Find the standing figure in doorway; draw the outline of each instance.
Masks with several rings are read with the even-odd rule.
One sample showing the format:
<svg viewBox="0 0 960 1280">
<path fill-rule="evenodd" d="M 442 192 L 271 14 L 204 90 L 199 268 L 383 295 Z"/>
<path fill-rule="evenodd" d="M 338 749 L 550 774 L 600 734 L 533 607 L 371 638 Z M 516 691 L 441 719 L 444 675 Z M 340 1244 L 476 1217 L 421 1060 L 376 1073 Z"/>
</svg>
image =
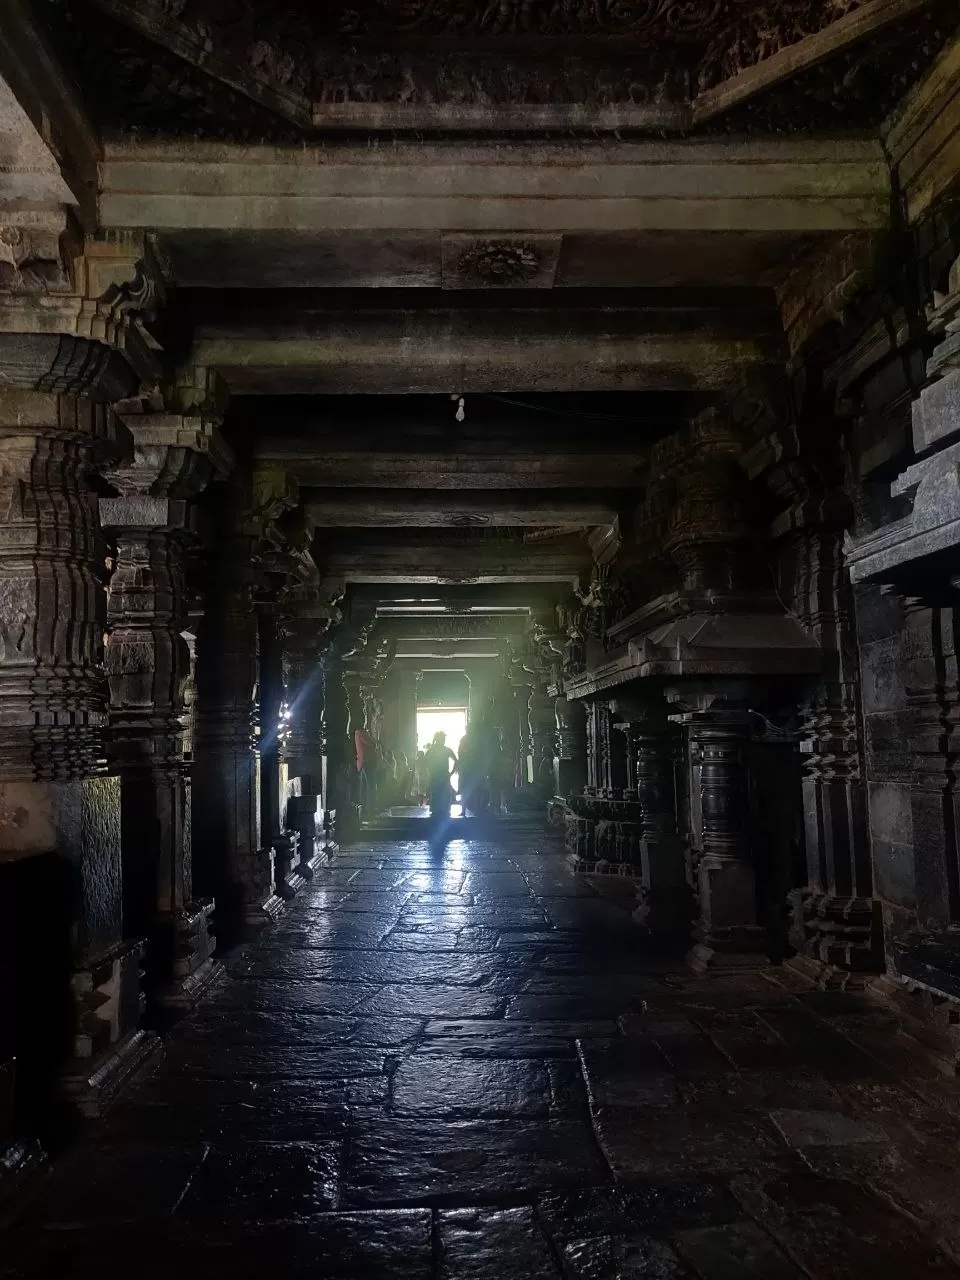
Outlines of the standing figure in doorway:
<svg viewBox="0 0 960 1280">
<path fill-rule="evenodd" d="M 355 729 L 356 770 L 359 783 L 359 802 L 365 819 L 369 820 L 374 816 L 376 809 L 376 798 L 379 768 L 379 747 L 371 731 L 369 714 L 365 714 L 364 727 Z"/>
<path fill-rule="evenodd" d="M 449 819 L 453 795 L 449 777 L 457 767 L 457 759 L 453 751 L 445 745 L 446 734 L 442 731 L 437 731 L 430 746 L 426 750 L 424 759 L 428 780 L 431 817 L 436 820 Z"/>
</svg>

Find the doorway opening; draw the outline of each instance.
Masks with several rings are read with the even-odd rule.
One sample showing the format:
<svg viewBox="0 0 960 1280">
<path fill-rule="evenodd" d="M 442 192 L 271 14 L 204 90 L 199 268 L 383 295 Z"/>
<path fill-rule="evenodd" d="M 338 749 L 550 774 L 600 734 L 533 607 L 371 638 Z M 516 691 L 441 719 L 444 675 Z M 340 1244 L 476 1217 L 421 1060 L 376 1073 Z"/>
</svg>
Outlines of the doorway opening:
<svg viewBox="0 0 960 1280">
<path fill-rule="evenodd" d="M 417 708 L 417 751 L 425 751 L 438 731 L 442 731 L 446 736 L 446 745 L 456 754 L 466 729 L 467 719 L 467 708 Z M 459 775 L 455 771 L 451 776 L 451 784 L 455 792 L 459 791 Z"/>
</svg>

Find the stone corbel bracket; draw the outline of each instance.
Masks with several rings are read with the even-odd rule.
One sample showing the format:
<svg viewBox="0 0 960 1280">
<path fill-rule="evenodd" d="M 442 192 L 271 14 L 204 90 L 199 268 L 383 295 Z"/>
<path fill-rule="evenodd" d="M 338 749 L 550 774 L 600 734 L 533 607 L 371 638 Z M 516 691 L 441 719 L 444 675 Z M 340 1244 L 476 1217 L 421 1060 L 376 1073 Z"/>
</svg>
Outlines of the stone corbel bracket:
<svg viewBox="0 0 960 1280">
<path fill-rule="evenodd" d="M 164 297 L 162 272 L 149 237 L 124 233 L 106 239 L 81 241 L 68 231 L 55 238 L 50 228 L 43 239 L 37 231 L 6 225 L 0 233 L 0 263 L 8 266 L 0 283 L 0 383 L 24 389 L 92 395 L 97 400 L 117 400 L 129 397 L 143 387 L 156 387 L 162 373 L 160 348 L 145 326 L 157 314 Z"/>
<path fill-rule="evenodd" d="M 891 486 L 891 495 L 897 497 L 913 497 L 913 507 L 908 515 L 860 538 L 846 537 L 845 553 L 852 581 L 885 581 L 896 582 L 905 569 L 915 570 L 923 562 L 930 562 L 948 552 L 955 556 L 960 537 L 960 443 L 956 443 L 906 469 Z"/>
<path fill-rule="evenodd" d="M 140 406 L 117 405 L 117 416 L 133 439 L 133 456 L 112 468 L 108 478 L 121 496 L 100 498 L 101 521 L 105 527 L 135 524 L 196 532 L 197 510 L 193 501 L 212 480 L 225 478 L 234 466 L 233 455 L 219 433 L 217 424 L 208 420 L 171 413 L 142 412 Z"/>
</svg>

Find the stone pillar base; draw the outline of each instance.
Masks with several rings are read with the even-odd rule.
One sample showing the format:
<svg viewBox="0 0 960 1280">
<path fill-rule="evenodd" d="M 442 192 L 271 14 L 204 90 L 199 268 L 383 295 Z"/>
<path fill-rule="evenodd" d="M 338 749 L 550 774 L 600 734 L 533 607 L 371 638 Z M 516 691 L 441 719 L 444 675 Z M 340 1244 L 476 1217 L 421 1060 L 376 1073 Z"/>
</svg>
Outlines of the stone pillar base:
<svg viewBox="0 0 960 1280">
<path fill-rule="evenodd" d="M 686 966 L 696 973 L 705 973 L 709 971 L 739 971 L 763 968 L 771 965 L 772 961 L 767 953 L 769 942 L 767 930 L 759 927 L 744 926 L 735 928 L 713 931 L 698 938 L 686 957 Z"/>
<path fill-rule="evenodd" d="M 42 1179 L 48 1171 L 49 1167 L 45 1153 L 38 1142 L 0 1141 L 0 1227 L 5 1227 L 17 1214 L 18 1205 Z"/>
<path fill-rule="evenodd" d="M 291 796 L 287 804 L 287 821 L 299 833 L 299 861 L 296 867 L 298 874 L 306 880 L 311 880 L 315 872 L 323 863 L 322 849 L 323 841 L 323 822 L 324 814 L 318 794 L 307 793 L 296 796 Z"/>
<path fill-rule="evenodd" d="M 312 879 L 317 871 L 323 866 L 326 860 L 325 852 L 320 840 L 315 836 L 306 843 L 303 839 L 303 833 L 301 833 L 300 860 L 297 869 L 304 879 L 308 881 Z"/>
<path fill-rule="evenodd" d="M 638 893 L 638 905 L 633 914 L 633 919 L 644 928 L 651 937 L 665 940 L 669 938 L 681 941 L 690 941 L 692 896 L 687 886 L 667 889 L 649 888 L 641 882 Z"/>
<path fill-rule="evenodd" d="M 177 980 L 159 994 L 158 999 L 166 1010 L 181 1016 L 193 1011 L 220 982 L 225 974 L 223 963 L 211 957 L 187 975 Z"/>
<path fill-rule="evenodd" d="M 150 993 L 153 1001 L 169 1013 L 181 1015 L 192 1010 L 223 976 L 223 966 L 212 958 L 216 941 L 210 930 L 210 919 L 215 905 L 212 899 L 191 903 L 174 918 L 167 917 L 159 923 L 152 948 L 163 963 L 155 971 L 168 973 L 171 977 Z"/>
<path fill-rule="evenodd" d="M 807 889 L 794 890 L 789 896 L 791 919 L 789 939 L 798 954 L 823 972 L 835 971 L 861 975 L 861 986 L 882 970 L 882 931 L 879 906 L 872 898 L 856 897 L 840 897 Z"/>
<path fill-rule="evenodd" d="M 98 1117 L 123 1088 L 161 1050 L 160 1040 L 153 1033 L 136 1029 L 146 1004 L 141 989 L 141 962 L 145 947 L 143 940 L 123 941 L 105 952 L 89 957 L 74 971 L 71 986 L 75 1015 L 74 1055 L 62 1074 L 64 1094 L 83 1115 Z"/>
<path fill-rule="evenodd" d="M 275 871 L 276 894 L 285 901 L 293 899 L 305 885 L 306 881 L 299 869 L 297 854 L 299 843 L 299 835 L 295 832 L 285 831 L 272 843 Z"/>
<path fill-rule="evenodd" d="M 284 902 L 276 891 L 276 884 L 274 876 L 274 852 L 272 847 L 260 849 L 254 854 L 243 859 L 239 869 L 244 877 L 242 900 L 239 905 L 239 918 L 246 928 L 260 928 L 274 923 L 284 907 Z"/>
<path fill-rule="evenodd" d="M 133 1079 L 162 1052 L 162 1043 L 154 1032 L 139 1030 L 128 1034 L 95 1059 L 76 1061 L 63 1074 L 62 1079 L 64 1094 L 82 1115 L 92 1118 L 102 1116 L 107 1108 Z"/>
<path fill-rule="evenodd" d="M 275 923 L 284 910 L 285 902 L 276 892 L 272 894 L 261 902 L 249 902 L 244 905 L 243 924 L 249 928 L 258 929 L 266 927 Z"/>
<path fill-rule="evenodd" d="M 805 954 L 798 954 L 784 961 L 785 968 L 805 979 L 813 985 L 824 990 L 864 990 L 877 978 L 876 971 L 856 972 L 833 965 Z"/>
</svg>

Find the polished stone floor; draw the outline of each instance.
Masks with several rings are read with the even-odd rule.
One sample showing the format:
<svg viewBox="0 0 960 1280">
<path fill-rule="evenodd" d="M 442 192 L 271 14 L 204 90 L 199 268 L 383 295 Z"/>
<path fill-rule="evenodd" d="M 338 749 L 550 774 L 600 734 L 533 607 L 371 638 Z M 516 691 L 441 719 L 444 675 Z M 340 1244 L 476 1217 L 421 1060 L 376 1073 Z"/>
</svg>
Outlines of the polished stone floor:
<svg viewBox="0 0 960 1280">
<path fill-rule="evenodd" d="M 549 844 L 506 835 L 496 844 L 454 842 L 440 854 L 417 842 L 372 843 L 342 852 L 270 932 L 230 959 L 228 980 L 206 1006 L 172 1035 L 160 1067 L 58 1164 L 19 1228 L 1 1243 L 4 1275 L 71 1280 L 301 1277 L 430 1280 L 639 1280 L 751 1280 L 960 1277 L 960 1096 L 899 1033 L 893 1016 L 860 996 L 806 990 L 786 972 L 696 979 L 647 955 L 626 909 L 573 879 Z"/>
</svg>

